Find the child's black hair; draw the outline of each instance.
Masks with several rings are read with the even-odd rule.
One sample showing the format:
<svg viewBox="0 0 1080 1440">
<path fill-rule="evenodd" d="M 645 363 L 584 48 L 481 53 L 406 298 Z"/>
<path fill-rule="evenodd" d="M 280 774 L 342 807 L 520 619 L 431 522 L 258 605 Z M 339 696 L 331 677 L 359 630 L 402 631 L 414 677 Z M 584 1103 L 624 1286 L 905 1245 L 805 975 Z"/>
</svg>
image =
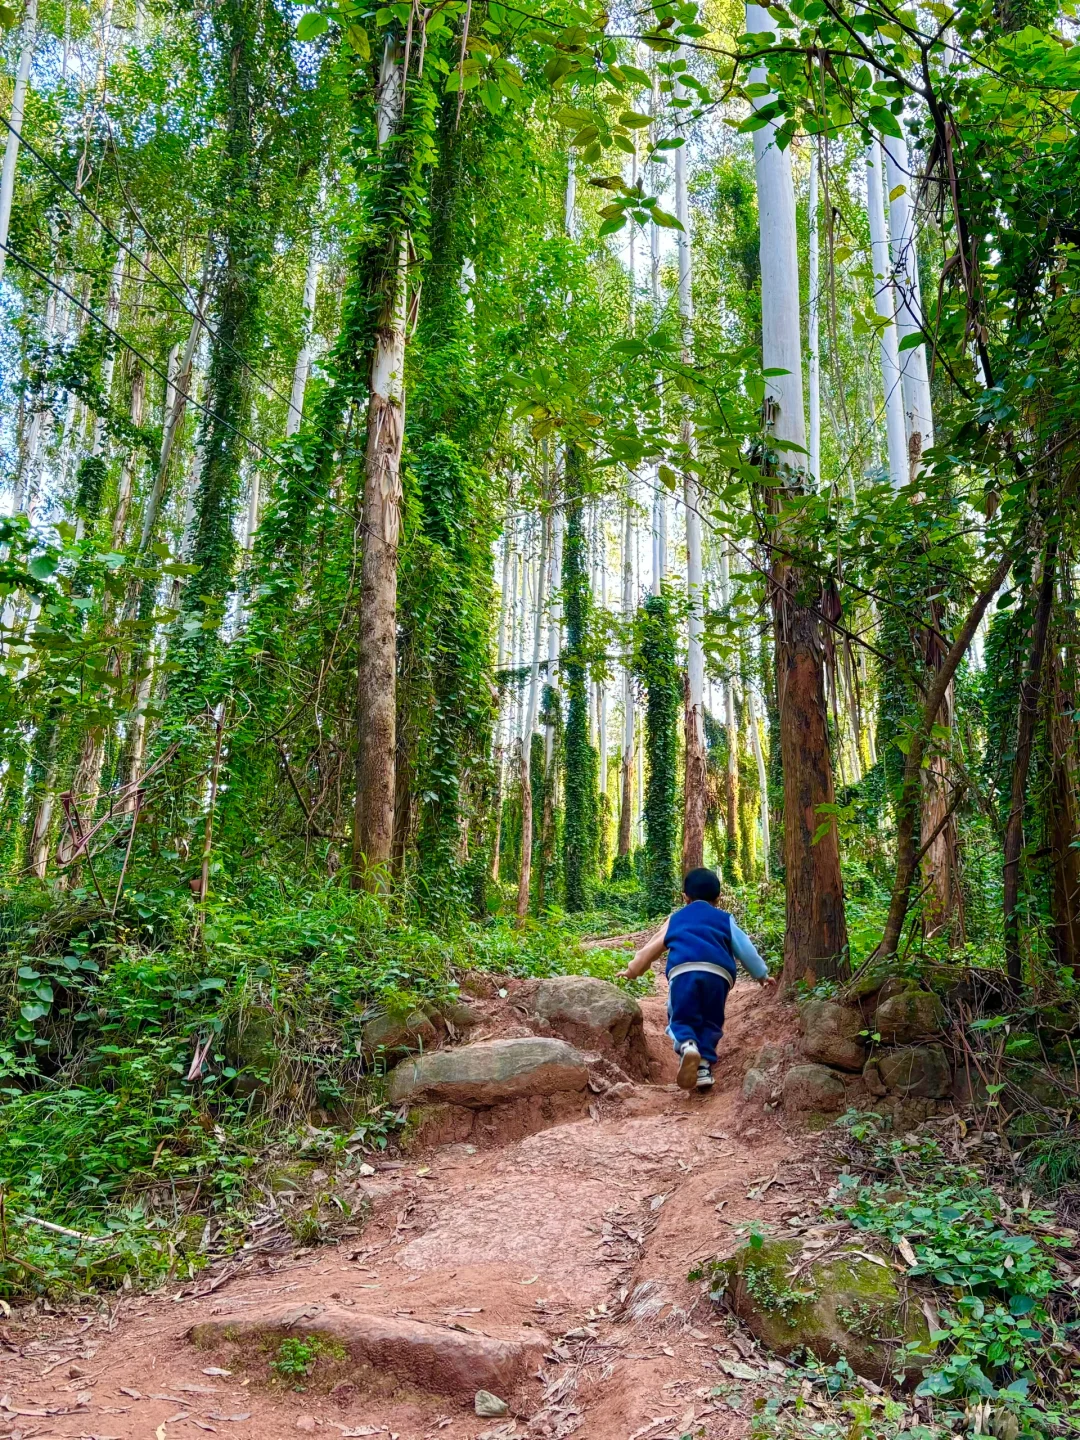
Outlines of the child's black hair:
<svg viewBox="0 0 1080 1440">
<path fill-rule="evenodd" d="M 716 872 L 706 868 L 696 868 L 687 874 L 683 883 L 683 892 L 690 901 L 700 900 L 715 903 L 719 898 L 721 891 L 721 884 Z"/>
</svg>

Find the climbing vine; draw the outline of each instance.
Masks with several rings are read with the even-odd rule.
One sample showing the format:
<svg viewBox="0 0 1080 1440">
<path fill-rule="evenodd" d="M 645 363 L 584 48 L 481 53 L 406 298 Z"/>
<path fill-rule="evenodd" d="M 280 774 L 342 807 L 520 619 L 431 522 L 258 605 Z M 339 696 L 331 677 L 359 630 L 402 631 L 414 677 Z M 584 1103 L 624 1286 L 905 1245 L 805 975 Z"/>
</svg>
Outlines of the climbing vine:
<svg viewBox="0 0 1080 1440">
<path fill-rule="evenodd" d="M 563 592 L 568 636 L 562 666 L 568 702 L 564 744 L 565 766 L 565 815 L 563 845 L 564 900 L 568 911 L 586 909 L 588 885 L 595 879 L 599 821 L 596 752 L 589 742 L 586 644 L 591 605 L 582 493 L 584 460 L 576 445 L 568 446 L 566 462 L 567 522 L 563 558 Z"/>
<path fill-rule="evenodd" d="M 649 913 L 658 914 L 670 908 L 679 892 L 675 860 L 676 830 L 677 735 L 681 706 L 681 687 L 676 655 L 675 620 L 671 598 L 666 592 L 647 597 L 636 621 L 635 668 L 646 694 L 645 752 L 647 773 L 644 806 L 645 832 L 645 887 Z"/>
</svg>

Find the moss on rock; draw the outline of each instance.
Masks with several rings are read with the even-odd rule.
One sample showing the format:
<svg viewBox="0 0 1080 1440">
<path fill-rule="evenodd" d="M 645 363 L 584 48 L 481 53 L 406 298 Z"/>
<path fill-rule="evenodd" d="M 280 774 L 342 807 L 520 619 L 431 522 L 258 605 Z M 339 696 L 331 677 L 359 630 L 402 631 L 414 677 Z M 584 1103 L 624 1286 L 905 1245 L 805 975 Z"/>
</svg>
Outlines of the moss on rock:
<svg viewBox="0 0 1080 1440">
<path fill-rule="evenodd" d="M 800 1241 L 765 1241 L 757 1248 L 749 1246 L 715 1267 L 714 1299 L 724 1296 L 752 1333 L 770 1349 L 785 1356 L 804 1349 L 829 1364 L 844 1356 L 856 1373 L 880 1382 L 903 1364 L 902 1347 L 914 1341 L 929 1350 L 929 1332 L 920 1308 L 900 1289 L 891 1269 L 852 1252 L 796 1269 L 801 1255 Z"/>
</svg>

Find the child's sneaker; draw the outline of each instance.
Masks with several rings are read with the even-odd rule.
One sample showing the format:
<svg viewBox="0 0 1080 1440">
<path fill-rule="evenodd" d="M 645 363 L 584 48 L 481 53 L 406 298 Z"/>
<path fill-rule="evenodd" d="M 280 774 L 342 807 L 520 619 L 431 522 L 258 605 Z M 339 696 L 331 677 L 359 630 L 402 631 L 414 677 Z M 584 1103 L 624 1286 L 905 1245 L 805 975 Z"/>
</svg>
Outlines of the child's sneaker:
<svg viewBox="0 0 1080 1440">
<path fill-rule="evenodd" d="M 696 1044 L 690 1040 L 683 1042 L 679 1052 L 681 1058 L 677 1081 L 679 1088 L 689 1091 L 694 1088 L 698 1082 L 699 1067 L 702 1065 L 700 1052 Z"/>
<path fill-rule="evenodd" d="M 696 1088 L 699 1093 L 706 1092 L 713 1087 L 714 1081 L 711 1066 L 706 1062 L 702 1061 L 698 1066 L 696 1078 Z"/>
</svg>

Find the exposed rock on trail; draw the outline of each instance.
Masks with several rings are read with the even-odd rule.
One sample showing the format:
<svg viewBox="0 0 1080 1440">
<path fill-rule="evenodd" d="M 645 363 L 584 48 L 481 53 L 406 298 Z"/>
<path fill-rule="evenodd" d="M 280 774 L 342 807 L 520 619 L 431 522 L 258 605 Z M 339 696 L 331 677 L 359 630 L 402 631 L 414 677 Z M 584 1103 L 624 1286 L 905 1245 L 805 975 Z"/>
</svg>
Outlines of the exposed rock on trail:
<svg viewBox="0 0 1080 1440">
<path fill-rule="evenodd" d="M 455 1049 L 431 1052 L 403 1062 L 389 1075 L 388 1096 L 394 1105 L 404 1101 L 441 1102 L 473 1108 L 486 1108 L 524 1098 L 585 1090 L 589 1078 L 583 1054 L 561 1040 L 537 1037 L 485 1041 Z"/>
<path fill-rule="evenodd" d="M 399 1316 L 371 1315 L 338 1304 L 275 1307 L 252 1314 L 240 1312 L 195 1324 L 187 1335 L 199 1348 L 252 1353 L 252 1342 L 278 1342 L 288 1336 L 317 1336 L 334 1344 L 341 1370 L 354 1380 L 359 1370 L 369 1382 L 389 1376 L 436 1394 L 464 1398 L 473 1396 L 478 1389 L 512 1390 L 540 1360 L 544 1347 L 538 1333 L 523 1328 L 500 1338 Z M 253 1352 L 265 1364 L 265 1343 Z"/>
<path fill-rule="evenodd" d="M 618 1062 L 635 1078 L 649 1079 L 649 1058 L 645 1039 L 641 1007 L 633 998 L 609 982 L 589 976 L 560 976 L 527 983 L 514 993 L 514 1001 L 534 1022 L 551 1029 L 585 1051 L 598 1050 Z"/>
</svg>

